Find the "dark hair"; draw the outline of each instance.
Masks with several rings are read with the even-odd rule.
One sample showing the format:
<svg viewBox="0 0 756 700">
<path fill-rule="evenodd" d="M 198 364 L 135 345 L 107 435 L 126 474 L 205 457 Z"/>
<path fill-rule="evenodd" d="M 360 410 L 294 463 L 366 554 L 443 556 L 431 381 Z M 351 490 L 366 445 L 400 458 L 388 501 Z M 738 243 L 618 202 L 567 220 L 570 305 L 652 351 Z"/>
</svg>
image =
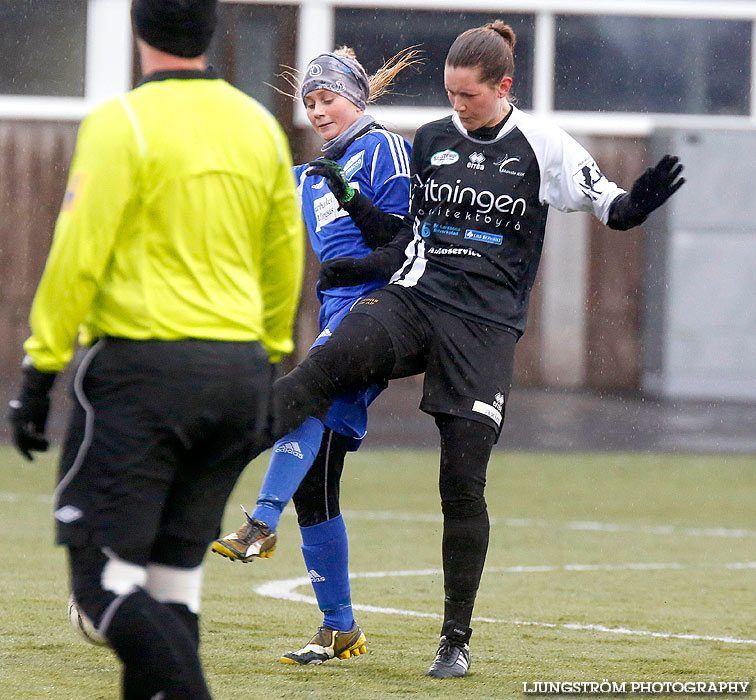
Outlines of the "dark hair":
<svg viewBox="0 0 756 700">
<path fill-rule="evenodd" d="M 498 84 L 503 77 L 512 77 L 514 73 L 514 61 L 513 52 L 516 42 L 516 35 L 512 28 L 499 19 L 483 26 L 467 30 L 458 36 L 449 50 L 445 63 L 451 67 L 480 67 L 482 81 L 493 85 Z"/>
</svg>

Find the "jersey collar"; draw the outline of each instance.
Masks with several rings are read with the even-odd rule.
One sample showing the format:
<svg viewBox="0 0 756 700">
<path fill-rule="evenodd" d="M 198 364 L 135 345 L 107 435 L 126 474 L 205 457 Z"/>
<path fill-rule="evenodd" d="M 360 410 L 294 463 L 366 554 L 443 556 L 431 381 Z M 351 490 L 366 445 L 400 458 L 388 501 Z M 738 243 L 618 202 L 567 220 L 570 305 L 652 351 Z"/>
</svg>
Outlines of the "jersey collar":
<svg viewBox="0 0 756 700">
<path fill-rule="evenodd" d="M 470 140 L 476 143 L 494 143 L 502 138 L 514 128 L 516 122 L 518 109 L 512 104 L 511 109 L 504 122 L 499 132 L 495 138 L 489 140 L 479 139 L 472 136 L 462 124 L 457 113 L 453 113 L 451 118 L 454 125 L 461 134 Z"/>
<path fill-rule="evenodd" d="M 140 86 L 146 83 L 174 79 L 184 80 L 195 79 L 218 79 L 218 74 L 212 66 L 208 66 L 205 70 L 178 70 L 156 71 L 142 78 L 138 85 Z"/>
</svg>

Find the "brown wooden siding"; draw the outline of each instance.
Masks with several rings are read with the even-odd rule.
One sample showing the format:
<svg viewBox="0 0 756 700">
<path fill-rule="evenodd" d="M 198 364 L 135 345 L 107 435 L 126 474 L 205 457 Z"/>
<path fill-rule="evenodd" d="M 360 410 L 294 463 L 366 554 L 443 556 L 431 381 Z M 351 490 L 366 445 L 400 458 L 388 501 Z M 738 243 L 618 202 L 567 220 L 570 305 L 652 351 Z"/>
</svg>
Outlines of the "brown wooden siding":
<svg viewBox="0 0 756 700">
<path fill-rule="evenodd" d="M 589 233 L 589 252 L 587 290 L 587 335 L 586 382 L 589 387 L 601 390 L 638 390 L 640 385 L 641 359 L 642 283 L 644 234 L 641 227 L 625 231 L 614 231 L 592 218 Z M 630 138 L 601 137 L 592 139 L 591 152 L 608 178 L 627 188 L 646 166 L 645 140 Z"/>
<path fill-rule="evenodd" d="M 73 152 L 78 124 L 66 122 L 16 121 L 0 121 L 0 338 L 0 377 L 17 376 L 19 364 L 23 356 L 22 343 L 29 334 L 28 315 L 33 295 L 42 272 L 51 241 L 54 226 L 65 189 L 68 170 Z"/>
<path fill-rule="evenodd" d="M 542 277 L 542 266 L 540 266 L 530 297 L 526 331 L 518 341 L 515 356 L 513 383 L 523 386 L 540 386 L 543 382 L 543 334 L 541 326 L 541 316 L 543 292 Z"/>
<path fill-rule="evenodd" d="M 65 122 L 21 121 L 0 121 L 0 315 L 0 380 L 15 379 L 23 353 L 22 344 L 28 333 L 28 311 L 46 258 L 74 147 L 77 124 Z M 590 223 L 587 298 L 587 386 L 598 389 L 636 390 L 639 386 L 641 362 L 640 331 L 642 307 L 642 272 L 643 230 L 639 229 L 623 232 L 612 231 L 594 220 Z M 644 141 L 604 137 L 592 139 L 591 150 L 607 176 L 627 187 L 646 166 Z M 540 329 L 541 285 L 539 274 L 531 299 L 528 330 L 518 345 L 514 380 L 519 384 L 538 385 L 544 383 L 541 364 L 542 342 Z M 297 326 L 297 351 L 287 364 L 303 357 L 316 334 L 318 305 L 312 290 L 317 277 L 318 263 L 310 253 Z M 295 161 L 301 162 L 316 156 L 319 143 L 307 129 L 297 129 L 291 143 Z"/>
</svg>

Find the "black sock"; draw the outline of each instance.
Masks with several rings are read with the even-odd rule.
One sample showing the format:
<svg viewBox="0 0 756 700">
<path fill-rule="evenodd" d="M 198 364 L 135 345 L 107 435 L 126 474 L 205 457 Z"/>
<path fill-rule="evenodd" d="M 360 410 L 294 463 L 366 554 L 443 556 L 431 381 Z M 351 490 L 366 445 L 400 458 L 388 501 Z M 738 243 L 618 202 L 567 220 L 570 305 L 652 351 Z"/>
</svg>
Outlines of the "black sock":
<svg viewBox="0 0 756 700">
<path fill-rule="evenodd" d="M 178 603 L 166 603 L 167 607 L 171 609 L 181 620 L 184 624 L 196 648 L 199 648 L 199 620 L 198 615 L 190 611 L 186 605 Z"/>
<path fill-rule="evenodd" d="M 487 511 L 482 512 L 471 517 L 455 518 L 445 515 L 442 548 L 445 596 L 444 622 L 453 621 L 466 627 L 470 625 L 473 608 L 485 561 L 489 537 L 489 521 Z"/>
<path fill-rule="evenodd" d="M 211 695 L 205 681 L 196 647 L 196 643 L 185 623 L 169 606 L 160 603 L 140 589 L 121 600 L 112 617 L 107 623 L 106 636 L 110 644 L 124 665 L 123 684 L 123 700 L 147 700 L 162 691 L 161 700 L 211 700 Z"/>
</svg>

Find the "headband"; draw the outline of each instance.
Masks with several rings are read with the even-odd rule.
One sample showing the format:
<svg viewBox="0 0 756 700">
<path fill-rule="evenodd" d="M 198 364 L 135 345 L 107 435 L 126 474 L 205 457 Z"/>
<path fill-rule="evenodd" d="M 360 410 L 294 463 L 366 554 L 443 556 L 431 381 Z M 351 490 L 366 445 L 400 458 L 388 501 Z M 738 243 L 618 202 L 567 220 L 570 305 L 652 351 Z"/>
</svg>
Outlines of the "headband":
<svg viewBox="0 0 756 700">
<path fill-rule="evenodd" d="M 320 89 L 328 90 L 343 96 L 363 111 L 366 107 L 370 92 L 369 80 L 365 71 L 357 61 L 347 56 L 338 56 L 332 53 L 326 53 L 318 56 L 308 64 L 302 86 L 301 95 L 303 99 L 309 92 Z"/>
</svg>

